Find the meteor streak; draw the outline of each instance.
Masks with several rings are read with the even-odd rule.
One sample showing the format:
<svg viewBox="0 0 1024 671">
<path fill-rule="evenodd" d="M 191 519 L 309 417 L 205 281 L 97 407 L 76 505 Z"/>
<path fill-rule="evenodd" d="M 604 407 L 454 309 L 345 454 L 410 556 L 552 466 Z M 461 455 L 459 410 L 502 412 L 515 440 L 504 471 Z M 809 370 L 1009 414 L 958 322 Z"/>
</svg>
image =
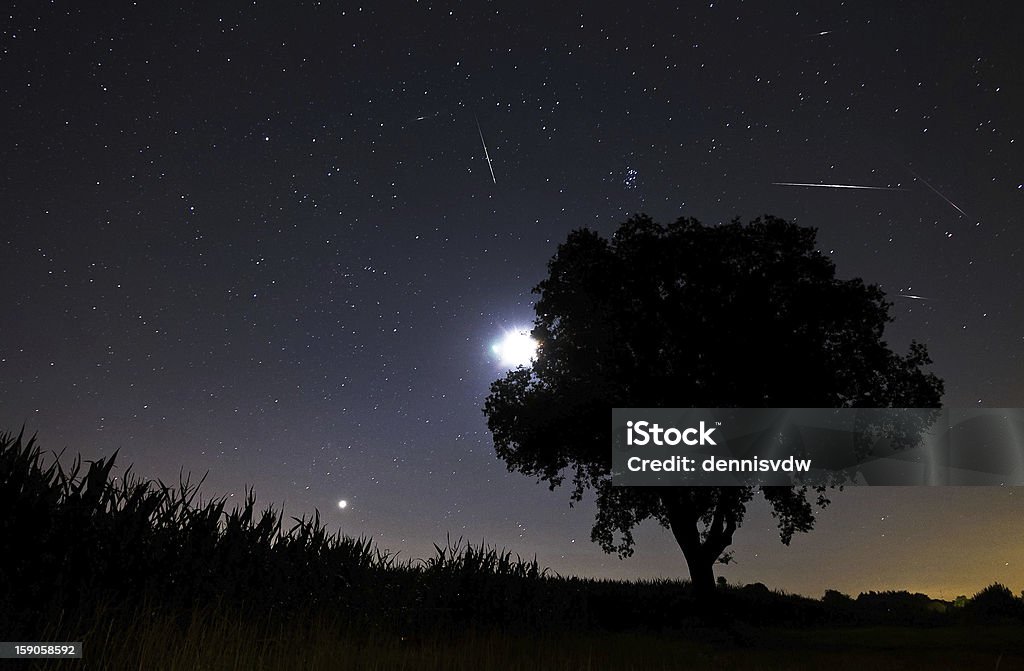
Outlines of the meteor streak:
<svg viewBox="0 0 1024 671">
<path fill-rule="evenodd" d="M 847 189 L 873 190 L 904 191 L 908 190 L 904 188 L 886 187 L 859 185 L 832 184 L 802 183 L 777 182 L 772 185 L 805 187 L 820 188 Z"/>
<path fill-rule="evenodd" d="M 487 161 L 492 178 L 492 182 L 496 185 L 496 181 L 491 160 L 482 132 L 479 122 L 478 118 L 474 115 L 478 129 L 478 131 L 485 154 L 485 157 Z"/>
<path fill-rule="evenodd" d="M 917 295 L 900 293 L 896 296 L 916 300 L 932 300 L 929 298 Z"/>
<path fill-rule="evenodd" d="M 941 198 L 965 217 L 970 218 L 962 209 L 933 186 L 908 166 L 905 166 L 908 170 L 930 190 Z"/>
</svg>

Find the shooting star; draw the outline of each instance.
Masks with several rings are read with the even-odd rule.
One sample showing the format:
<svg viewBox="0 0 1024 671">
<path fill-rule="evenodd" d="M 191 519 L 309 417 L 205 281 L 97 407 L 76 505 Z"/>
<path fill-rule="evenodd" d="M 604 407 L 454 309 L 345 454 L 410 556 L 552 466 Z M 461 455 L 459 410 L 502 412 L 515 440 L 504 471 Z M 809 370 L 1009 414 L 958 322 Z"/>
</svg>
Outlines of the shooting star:
<svg viewBox="0 0 1024 671">
<path fill-rule="evenodd" d="M 860 185 L 828 184 L 776 182 L 772 185 L 820 188 L 847 189 L 872 190 L 901 191 L 907 191 L 908 189 L 903 188 Z"/>
<path fill-rule="evenodd" d="M 909 172 L 915 176 L 919 180 L 930 190 L 941 198 L 966 218 L 970 219 L 970 216 L 965 212 L 956 204 L 928 182 L 908 166 L 905 166 Z"/>
<path fill-rule="evenodd" d="M 479 122 L 479 120 L 474 113 L 474 116 L 483 148 L 485 153 L 485 157 L 487 161 L 492 178 L 492 182 L 496 185 L 496 180 L 491 160 L 489 154 Z"/>
<path fill-rule="evenodd" d="M 414 121 L 421 121 L 435 118 L 443 112 L 439 111 L 432 114 L 426 115 L 422 115 L 415 118 Z"/>
<path fill-rule="evenodd" d="M 932 300 L 931 298 L 925 297 L 919 295 L 898 293 L 897 296 L 909 299 L 916 300 Z"/>
<path fill-rule="evenodd" d="M 823 31 L 822 31 L 816 34 L 819 36 L 824 36 L 829 34 L 833 32 L 834 31 L 829 30 Z"/>
</svg>

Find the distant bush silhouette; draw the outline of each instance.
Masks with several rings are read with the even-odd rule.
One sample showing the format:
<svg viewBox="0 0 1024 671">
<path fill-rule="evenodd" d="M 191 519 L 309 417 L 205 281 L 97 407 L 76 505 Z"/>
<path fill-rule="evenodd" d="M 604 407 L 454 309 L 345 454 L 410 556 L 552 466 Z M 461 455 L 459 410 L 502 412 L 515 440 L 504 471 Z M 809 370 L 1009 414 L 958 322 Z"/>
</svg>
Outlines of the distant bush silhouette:
<svg viewBox="0 0 1024 671">
<path fill-rule="evenodd" d="M 986 622 L 1015 619 L 1024 619 L 1024 601 L 1014 596 L 1010 589 L 998 583 L 993 583 L 973 596 L 964 606 L 964 612 L 969 621 Z"/>
<path fill-rule="evenodd" d="M 852 608 L 855 602 L 851 597 L 836 590 L 829 589 L 825 591 L 822 600 L 823 604 L 831 608 L 842 609 L 848 609 Z"/>
<path fill-rule="evenodd" d="M 902 591 L 865 592 L 858 595 L 853 612 L 860 620 L 886 623 L 925 624 L 937 624 L 944 621 L 943 614 L 946 610 L 945 605 L 921 593 L 913 593 Z"/>
</svg>

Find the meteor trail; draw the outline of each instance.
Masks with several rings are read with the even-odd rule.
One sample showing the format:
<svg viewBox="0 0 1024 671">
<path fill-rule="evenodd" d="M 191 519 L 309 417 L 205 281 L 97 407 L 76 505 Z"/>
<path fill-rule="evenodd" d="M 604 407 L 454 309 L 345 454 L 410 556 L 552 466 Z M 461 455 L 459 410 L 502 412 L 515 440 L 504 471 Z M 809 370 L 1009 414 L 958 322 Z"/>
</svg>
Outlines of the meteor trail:
<svg viewBox="0 0 1024 671">
<path fill-rule="evenodd" d="M 884 187 L 857 185 L 829 184 L 777 182 L 772 185 L 805 187 L 822 188 L 845 189 L 875 190 L 904 191 L 908 190 L 904 188 Z"/>
<path fill-rule="evenodd" d="M 917 295 L 900 293 L 896 296 L 916 300 L 932 300 L 929 298 Z"/>
<path fill-rule="evenodd" d="M 438 117 L 438 116 L 443 113 L 439 111 L 432 114 L 421 115 L 414 118 L 411 118 L 404 122 L 403 123 L 403 127 L 408 124 L 412 124 L 413 123 L 431 119 Z"/>
<path fill-rule="evenodd" d="M 485 154 L 485 157 L 487 161 L 492 178 L 492 182 L 496 185 L 496 181 L 491 160 L 489 154 L 479 122 L 478 118 L 474 115 L 478 129 L 478 131 Z"/>
<path fill-rule="evenodd" d="M 930 190 L 941 198 L 965 217 L 970 218 L 962 209 L 933 186 L 908 166 L 905 166 L 908 170 Z"/>
</svg>

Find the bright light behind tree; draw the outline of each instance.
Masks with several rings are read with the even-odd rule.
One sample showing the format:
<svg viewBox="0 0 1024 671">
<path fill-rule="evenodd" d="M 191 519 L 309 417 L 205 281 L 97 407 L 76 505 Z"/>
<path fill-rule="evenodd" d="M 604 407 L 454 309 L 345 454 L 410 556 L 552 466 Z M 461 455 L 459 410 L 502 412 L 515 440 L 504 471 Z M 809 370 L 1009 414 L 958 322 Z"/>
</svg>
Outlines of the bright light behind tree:
<svg viewBox="0 0 1024 671">
<path fill-rule="evenodd" d="M 529 365 L 536 353 L 538 343 L 531 337 L 529 330 L 506 331 L 503 339 L 492 346 L 492 350 L 497 356 L 502 366 L 514 367 Z"/>
</svg>

